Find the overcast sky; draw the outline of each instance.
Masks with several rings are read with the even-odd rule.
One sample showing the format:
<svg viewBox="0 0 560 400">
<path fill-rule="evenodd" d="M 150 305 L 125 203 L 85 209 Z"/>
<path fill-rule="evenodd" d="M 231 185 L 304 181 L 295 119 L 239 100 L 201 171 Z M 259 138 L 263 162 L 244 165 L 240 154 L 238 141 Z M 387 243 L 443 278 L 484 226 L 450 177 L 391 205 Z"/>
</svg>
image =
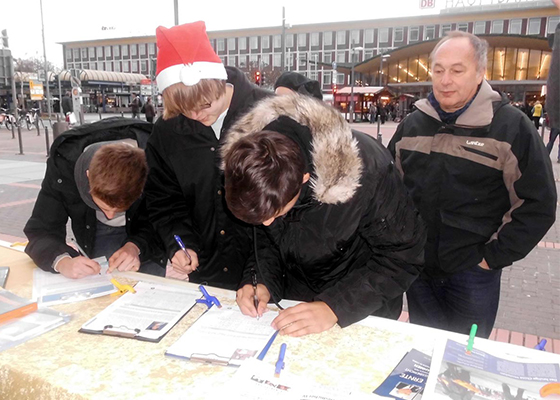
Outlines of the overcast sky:
<svg viewBox="0 0 560 400">
<path fill-rule="evenodd" d="M 368 0 L 361 2 L 362 7 L 356 7 L 357 2 L 345 2 L 306 0 L 260 0 L 220 0 L 208 1 L 179 0 L 179 22 L 183 23 L 204 20 L 209 31 L 228 29 L 268 26 L 280 26 L 282 21 L 282 6 L 286 6 L 286 22 L 293 25 L 312 23 L 370 19 L 416 15 L 439 12 L 440 7 L 444 6 L 446 0 L 435 0 L 436 8 L 429 10 L 420 10 L 420 0 Z M 62 46 L 55 43 L 59 42 L 108 37 L 120 37 L 155 34 L 155 28 L 160 25 L 169 27 L 173 25 L 174 15 L 173 0 L 43 0 L 43 9 L 47 58 L 57 66 L 62 67 Z M 10 47 L 15 57 L 43 57 L 41 27 L 40 0 L 1 0 L 0 29 L 8 29 Z M 112 31 L 102 31 L 102 27 L 113 27 Z"/>
</svg>

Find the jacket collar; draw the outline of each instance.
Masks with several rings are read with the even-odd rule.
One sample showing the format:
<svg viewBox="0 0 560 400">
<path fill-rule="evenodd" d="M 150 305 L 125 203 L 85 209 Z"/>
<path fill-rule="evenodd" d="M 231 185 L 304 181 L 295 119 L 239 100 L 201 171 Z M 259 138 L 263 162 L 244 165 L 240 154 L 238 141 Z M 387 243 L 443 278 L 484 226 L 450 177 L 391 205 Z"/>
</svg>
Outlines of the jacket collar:
<svg viewBox="0 0 560 400">
<path fill-rule="evenodd" d="M 310 181 L 313 197 L 323 203 L 333 204 L 342 203 L 352 198 L 360 184 L 363 165 L 360 155 L 357 140 L 353 137 L 350 127 L 337 110 L 313 98 L 295 94 L 285 96 L 276 96 L 267 98 L 259 102 L 251 111 L 236 122 L 230 130 L 222 148 L 222 155 L 227 154 L 233 144 L 245 136 L 260 131 L 270 123 L 285 115 L 311 131 L 311 155 L 314 174 Z"/>
<path fill-rule="evenodd" d="M 489 83 L 485 80 L 483 80 L 479 91 L 470 105 L 456 120 L 455 125 L 478 127 L 486 126 L 490 124 L 494 115 L 494 109 L 491 103 L 502 100 L 501 94 L 493 90 Z M 420 111 L 440 121 L 441 120 L 437 112 L 427 99 L 423 99 L 416 102 L 415 105 Z"/>
</svg>

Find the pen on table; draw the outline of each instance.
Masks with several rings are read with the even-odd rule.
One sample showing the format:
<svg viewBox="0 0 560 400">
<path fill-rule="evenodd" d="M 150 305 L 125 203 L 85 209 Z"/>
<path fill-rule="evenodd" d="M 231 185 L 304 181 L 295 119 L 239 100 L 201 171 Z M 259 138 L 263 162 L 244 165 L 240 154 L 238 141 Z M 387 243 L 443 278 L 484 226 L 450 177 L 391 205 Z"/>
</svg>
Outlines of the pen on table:
<svg viewBox="0 0 560 400">
<path fill-rule="evenodd" d="M 261 361 L 263 360 L 266 354 L 277 336 L 279 332 L 280 331 L 275 331 L 275 332 L 271 337 L 267 343 L 258 356 L 257 359 Z"/>
<path fill-rule="evenodd" d="M 467 348 L 466 352 L 467 354 L 471 354 L 472 350 L 473 350 L 474 340 L 477 330 L 477 324 L 473 324 L 471 328 L 470 334 L 469 336 Z"/>
<path fill-rule="evenodd" d="M 275 377 L 278 378 L 280 377 L 280 373 L 283 368 L 284 370 L 284 359 L 287 345 L 284 343 L 282 343 L 279 355 L 277 363 L 276 361 L 275 372 Z"/>
<path fill-rule="evenodd" d="M 252 273 L 252 283 L 254 291 L 253 300 L 254 300 L 254 304 L 257 314 L 257 319 L 259 319 L 258 306 L 259 302 L 257 294 L 257 283 L 258 285 L 256 271 L 253 270 Z"/>
<path fill-rule="evenodd" d="M 182 240 L 178 235 L 174 235 L 174 238 L 184 252 L 188 258 L 191 264 L 192 264 L 192 259 L 185 246 Z"/>
</svg>

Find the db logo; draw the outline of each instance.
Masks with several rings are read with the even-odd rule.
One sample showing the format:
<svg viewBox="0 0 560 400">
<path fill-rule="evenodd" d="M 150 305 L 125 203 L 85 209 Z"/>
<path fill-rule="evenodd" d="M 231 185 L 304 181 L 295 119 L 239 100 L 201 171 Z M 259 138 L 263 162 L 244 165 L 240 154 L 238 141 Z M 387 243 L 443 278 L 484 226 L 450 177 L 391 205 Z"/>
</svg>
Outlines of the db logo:
<svg viewBox="0 0 560 400">
<path fill-rule="evenodd" d="M 435 6 L 435 0 L 420 0 L 420 7 L 421 9 L 430 8 L 434 8 Z"/>
</svg>

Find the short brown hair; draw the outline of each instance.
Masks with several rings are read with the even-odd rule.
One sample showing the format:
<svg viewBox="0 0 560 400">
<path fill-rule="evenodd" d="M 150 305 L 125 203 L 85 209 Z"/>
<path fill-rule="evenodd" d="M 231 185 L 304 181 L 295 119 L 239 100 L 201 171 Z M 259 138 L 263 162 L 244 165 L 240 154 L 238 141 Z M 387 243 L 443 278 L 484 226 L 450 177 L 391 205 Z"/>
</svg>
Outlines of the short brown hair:
<svg viewBox="0 0 560 400">
<path fill-rule="evenodd" d="M 282 134 L 271 131 L 261 131 L 247 136 L 234 143 L 224 156 L 224 165 L 226 200 L 229 209 L 239 219 L 250 224 L 259 225 L 278 214 L 301 190 L 303 176 L 305 172 L 305 161 L 301 150 L 295 141 Z"/>
<path fill-rule="evenodd" d="M 162 93 L 164 110 L 163 115 L 164 120 L 172 118 L 182 114 L 186 116 L 189 111 L 196 111 L 204 104 L 213 102 L 221 97 L 225 94 L 226 81 L 217 79 L 204 79 L 192 86 L 188 86 L 181 83 L 176 83 L 166 88 Z"/>
<path fill-rule="evenodd" d="M 103 146 L 96 151 L 90 163 L 88 176 L 90 187 L 90 194 L 97 197 L 110 206 L 122 210 L 127 210 L 141 195 L 146 181 L 148 170 L 145 153 L 143 150 L 124 143 L 117 144 L 108 144 Z"/>
</svg>

